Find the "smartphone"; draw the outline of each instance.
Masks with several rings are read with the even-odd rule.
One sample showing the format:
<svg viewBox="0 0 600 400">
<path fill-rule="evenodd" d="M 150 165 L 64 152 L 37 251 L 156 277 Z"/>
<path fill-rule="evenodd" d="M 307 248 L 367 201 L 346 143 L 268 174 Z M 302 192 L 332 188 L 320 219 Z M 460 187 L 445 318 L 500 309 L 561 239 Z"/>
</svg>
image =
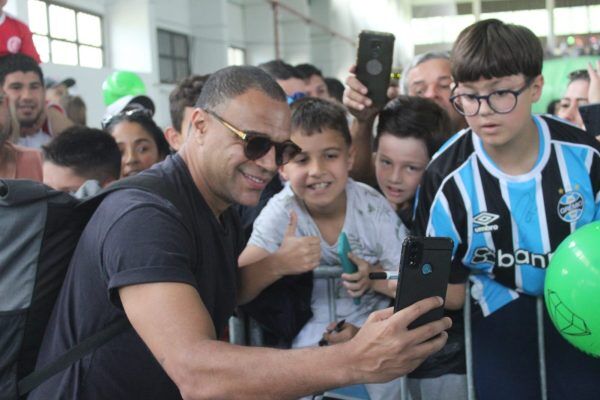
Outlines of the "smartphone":
<svg viewBox="0 0 600 400">
<path fill-rule="evenodd" d="M 377 107 L 382 107 L 388 102 L 387 91 L 389 86 L 393 59 L 393 53 L 395 37 L 391 33 L 363 30 L 359 35 L 359 45 L 357 54 L 356 69 L 356 76 L 359 81 L 367 87 L 368 91 L 367 95 Z"/>
<path fill-rule="evenodd" d="M 358 271 L 358 267 L 349 259 L 347 255 L 351 250 L 349 242 L 346 234 L 342 231 L 338 238 L 338 254 L 342 268 L 344 273 L 354 273 Z M 354 304 L 359 305 L 361 301 L 359 297 L 353 299 Z"/>
<path fill-rule="evenodd" d="M 450 238 L 440 237 L 419 237 L 409 236 L 403 242 L 394 308 L 394 313 L 409 306 L 420 300 L 430 297 L 438 296 L 445 300 L 449 280 L 453 243 Z M 407 328 L 412 329 L 430 322 L 440 319 L 444 316 L 443 305 L 426 313 L 411 323 Z"/>
</svg>

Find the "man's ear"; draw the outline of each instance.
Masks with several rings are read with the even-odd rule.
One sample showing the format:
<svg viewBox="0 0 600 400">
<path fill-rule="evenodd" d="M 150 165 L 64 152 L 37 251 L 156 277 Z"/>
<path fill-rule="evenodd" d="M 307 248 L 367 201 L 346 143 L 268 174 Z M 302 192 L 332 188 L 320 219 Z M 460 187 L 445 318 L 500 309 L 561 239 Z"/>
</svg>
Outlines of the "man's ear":
<svg viewBox="0 0 600 400">
<path fill-rule="evenodd" d="M 174 128 L 174 127 L 170 126 L 165 129 L 164 135 L 171 148 L 177 151 L 179 150 L 183 142 L 183 135 L 179 132 Z"/>
<path fill-rule="evenodd" d="M 533 82 L 532 85 L 532 102 L 537 102 L 540 98 L 542 94 L 542 90 L 544 85 L 544 78 L 541 74 L 536 77 L 535 77 Z"/>
<path fill-rule="evenodd" d="M 191 123 L 190 129 L 188 133 L 189 136 L 193 136 L 193 139 L 201 143 L 205 140 L 205 136 L 207 132 L 207 120 L 208 114 L 203 110 L 199 108 L 195 108 L 191 116 Z"/>
</svg>

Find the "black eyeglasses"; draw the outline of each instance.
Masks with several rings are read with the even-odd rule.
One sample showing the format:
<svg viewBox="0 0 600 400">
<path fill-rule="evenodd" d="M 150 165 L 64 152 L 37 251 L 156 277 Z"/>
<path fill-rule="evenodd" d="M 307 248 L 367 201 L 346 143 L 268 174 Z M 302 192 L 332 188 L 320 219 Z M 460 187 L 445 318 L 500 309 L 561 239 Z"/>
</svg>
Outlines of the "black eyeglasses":
<svg viewBox="0 0 600 400">
<path fill-rule="evenodd" d="M 482 100 L 486 100 L 489 107 L 495 112 L 499 114 L 507 114 L 514 110 L 518 101 L 518 96 L 526 90 L 533 82 L 534 78 L 528 78 L 523 87 L 517 90 L 511 90 L 505 89 L 492 92 L 487 95 L 461 94 L 450 97 L 450 100 L 457 111 L 464 116 L 469 117 L 477 115 L 480 109 Z"/>
<path fill-rule="evenodd" d="M 226 121 L 216 113 L 210 110 L 204 110 L 212 116 L 224 126 L 244 141 L 244 155 L 250 160 L 256 160 L 261 158 L 269 152 L 271 147 L 275 147 L 275 160 L 277 165 L 280 166 L 285 164 L 302 151 L 300 147 L 290 140 L 282 142 L 273 142 L 266 134 L 250 131 L 243 131 L 235 127 Z"/>
<path fill-rule="evenodd" d="M 122 117 L 128 117 L 137 115 L 141 115 L 152 119 L 153 115 L 152 111 L 146 108 L 142 107 L 135 107 L 126 109 L 116 114 L 107 116 L 102 119 L 101 124 L 102 129 L 106 129 L 114 122 Z"/>
</svg>

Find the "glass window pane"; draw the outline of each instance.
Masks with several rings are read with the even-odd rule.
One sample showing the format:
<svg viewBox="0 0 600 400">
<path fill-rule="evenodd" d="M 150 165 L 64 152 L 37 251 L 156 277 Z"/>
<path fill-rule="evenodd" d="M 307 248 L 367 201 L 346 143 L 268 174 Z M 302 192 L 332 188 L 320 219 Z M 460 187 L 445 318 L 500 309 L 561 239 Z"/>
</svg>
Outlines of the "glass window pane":
<svg viewBox="0 0 600 400">
<path fill-rule="evenodd" d="M 53 63 L 69 65 L 77 65 L 78 63 L 77 48 L 76 44 L 57 40 L 52 40 L 51 43 L 52 61 Z"/>
<path fill-rule="evenodd" d="M 29 0 L 28 5 L 29 27 L 32 32 L 41 34 L 46 35 L 48 34 L 47 17 L 47 11 L 45 2 L 34 0 Z"/>
<path fill-rule="evenodd" d="M 170 36 L 167 32 L 164 32 L 159 30 L 158 33 L 158 43 L 159 55 L 172 55 Z"/>
<path fill-rule="evenodd" d="M 79 55 L 80 65 L 85 67 L 96 68 L 102 68 L 103 64 L 103 51 L 99 48 L 81 45 L 79 48 Z"/>
<path fill-rule="evenodd" d="M 76 35 L 75 14 L 74 10 L 55 5 L 50 5 L 49 8 L 50 30 L 50 37 L 55 38 L 64 39 L 72 41 L 76 41 Z"/>
<path fill-rule="evenodd" d="M 589 20 L 590 24 L 589 28 L 590 32 L 600 32 L 600 5 L 595 5 L 593 6 L 589 6 Z"/>
<path fill-rule="evenodd" d="M 441 29 L 432 29 L 432 27 L 437 27 L 442 26 L 443 17 L 430 17 L 426 18 L 414 18 L 411 22 L 411 30 L 414 34 L 413 39 L 413 44 L 416 45 L 436 43 L 441 43 L 444 41 L 443 32 Z"/>
<path fill-rule="evenodd" d="M 245 65 L 245 53 L 244 49 L 241 49 L 233 47 L 229 47 L 228 50 L 228 65 Z"/>
<path fill-rule="evenodd" d="M 453 43 L 456 39 L 461 31 L 468 26 L 475 22 L 475 17 L 472 15 L 457 15 L 453 16 L 447 16 L 442 19 L 443 42 L 448 43 Z"/>
<path fill-rule="evenodd" d="M 175 80 L 178 81 L 186 77 L 190 74 L 189 71 L 189 67 L 187 61 L 184 61 L 179 60 L 175 61 Z"/>
<path fill-rule="evenodd" d="M 49 48 L 49 41 L 48 37 L 44 36 L 36 35 L 34 34 L 32 38 L 36 49 L 40 57 L 42 62 L 46 63 L 50 61 Z"/>
<path fill-rule="evenodd" d="M 159 61 L 159 65 L 160 77 L 161 82 L 175 82 L 174 76 L 173 63 L 170 58 L 160 57 Z"/>
<path fill-rule="evenodd" d="M 580 7 L 556 8 L 554 12 L 555 35 L 560 35 L 583 34 L 588 33 L 588 26 L 589 28 L 587 8 L 588 7 L 582 6 Z"/>
<path fill-rule="evenodd" d="M 187 58 L 188 54 L 187 45 L 187 39 L 185 36 L 181 35 L 173 35 L 173 39 L 174 55 L 177 57 Z"/>
<path fill-rule="evenodd" d="M 101 19 L 96 16 L 81 12 L 78 12 L 77 15 L 78 38 L 80 43 L 87 44 L 95 46 L 102 46 L 102 40 Z"/>
</svg>

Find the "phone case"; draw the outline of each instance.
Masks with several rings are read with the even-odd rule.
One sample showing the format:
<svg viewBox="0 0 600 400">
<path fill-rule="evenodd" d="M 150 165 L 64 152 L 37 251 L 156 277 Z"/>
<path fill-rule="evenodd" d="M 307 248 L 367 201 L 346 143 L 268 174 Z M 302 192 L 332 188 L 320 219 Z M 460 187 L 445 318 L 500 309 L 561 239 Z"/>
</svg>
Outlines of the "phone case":
<svg viewBox="0 0 600 400">
<path fill-rule="evenodd" d="M 349 259 L 347 255 L 351 250 L 349 242 L 346 234 L 342 231 L 338 238 L 338 254 L 342 268 L 345 273 L 354 273 L 358 271 L 357 266 Z M 360 298 L 354 298 L 354 304 L 360 304 Z"/>
<path fill-rule="evenodd" d="M 408 236 L 403 243 L 397 288 L 394 308 L 395 312 L 411 305 L 418 301 L 429 297 L 438 296 L 445 299 L 450 272 L 453 242 L 450 238 L 434 237 L 416 237 Z M 439 307 L 421 316 L 407 327 L 411 329 L 442 318 L 444 314 L 443 307 Z"/>
<path fill-rule="evenodd" d="M 384 32 L 366 31 L 362 31 L 359 35 L 359 45 L 357 54 L 356 73 L 357 79 L 368 88 L 368 96 L 376 105 L 381 107 L 387 103 L 388 99 L 387 94 L 387 90 L 389 86 L 393 57 L 394 44 L 395 38 L 393 34 Z"/>
</svg>

